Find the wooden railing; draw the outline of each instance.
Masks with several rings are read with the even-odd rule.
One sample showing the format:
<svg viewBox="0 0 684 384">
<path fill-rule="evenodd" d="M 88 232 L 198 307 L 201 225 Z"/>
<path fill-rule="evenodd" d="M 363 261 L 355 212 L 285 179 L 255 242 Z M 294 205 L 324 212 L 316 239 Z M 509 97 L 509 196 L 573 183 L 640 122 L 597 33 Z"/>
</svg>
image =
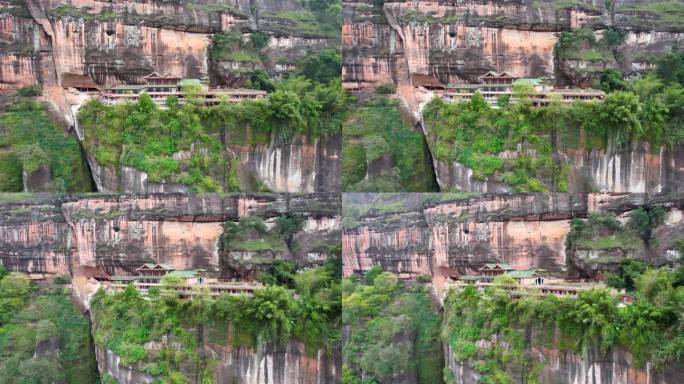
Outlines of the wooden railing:
<svg viewBox="0 0 684 384">
<path fill-rule="evenodd" d="M 474 285 L 479 291 L 483 291 L 489 287 L 494 287 L 504 289 L 510 292 L 512 295 L 519 296 L 533 295 L 542 296 L 553 294 L 557 296 L 567 296 L 576 297 L 580 292 L 598 288 L 606 288 L 601 284 L 584 284 L 580 285 L 568 284 L 527 285 L 513 284 L 506 284 L 486 283 L 478 282 L 471 284 L 464 282 L 452 282 L 447 285 L 460 291 L 469 285 Z"/>
<path fill-rule="evenodd" d="M 149 283 L 133 282 L 133 286 L 140 291 L 145 293 L 151 288 L 159 288 L 160 290 L 169 289 L 175 290 L 181 296 L 189 296 L 204 295 L 217 296 L 223 294 L 239 295 L 241 294 L 252 295 L 255 289 L 263 288 L 263 285 L 255 283 L 232 283 L 202 284 L 172 285 L 157 283 Z M 124 290 L 129 284 L 117 283 L 106 284 L 107 289 L 118 291 Z"/>
</svg>

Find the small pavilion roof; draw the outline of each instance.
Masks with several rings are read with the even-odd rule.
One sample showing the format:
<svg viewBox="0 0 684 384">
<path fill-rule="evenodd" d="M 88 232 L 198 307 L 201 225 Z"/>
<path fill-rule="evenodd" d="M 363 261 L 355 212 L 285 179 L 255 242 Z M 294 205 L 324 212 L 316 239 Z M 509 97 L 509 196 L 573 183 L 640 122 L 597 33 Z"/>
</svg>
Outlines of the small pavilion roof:
<svg viewBox="0 0 684 384">
<path fill-rule="evenodd" d="M 143 79 L 159 78 L 162 79 L 180 79 L 179 77 L 173 76 L 169 74 L 159 74 L 158 72 L 154 71 L 153 72 L 143 77 Z"/>
<path fill-rule="evenodd" d="M 491 270 L 500 269 L 506 271 L 511 271 L 515 269 L 509 265 L 505 263 L 487 263 L 479 269 L 480 271 L 487 270 Z"/>
<path fill-rule="evenodd" d="M 509 78 L 516 79 L 518 78 L 504 71 L 499 73 L 494 71 L 489 71 L 484 74 L 478 77 L 479 79 L 488 78 Z"/>
<path fill-rule="evenodd" d="M 164 270 L 171 271 L 175 269 L 166 264 L 160 263 L 144 263 L 143 265 L 135 269 L 138 270 Z"/>
</svg>

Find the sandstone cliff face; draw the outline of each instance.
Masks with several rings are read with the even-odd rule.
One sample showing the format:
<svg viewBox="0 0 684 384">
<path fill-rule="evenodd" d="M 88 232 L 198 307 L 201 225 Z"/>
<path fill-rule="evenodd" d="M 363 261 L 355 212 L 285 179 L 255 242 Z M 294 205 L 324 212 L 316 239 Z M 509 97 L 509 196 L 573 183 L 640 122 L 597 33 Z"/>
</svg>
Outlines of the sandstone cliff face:
<svg viewBox="0 0 684 384">
<path fill-rule="evenodd" d="M 239 184 L 241 190 L 254 191 L 261 185 L 274 192 L 331 192 L 339 190 L 340 180 L 340 141 L 338 137 L 326 137 L 318 138 L 312 142 L 302 135 L 293 139 L 291 143 L 258 144 L 245 146 L 232 145 L 227 148 L 235 155 L 238 165 Z M 147 173 L 125 165 L 116 166 L 99 164 L 90 153 L 85 153 L 94 183 L 99 192 L 151 193 L 186 193 L 190 191 L 187 185 L 171 182 L 149 182 Z M 229 187 L 224 185 L 225 190 Z"/>
<path fill-rule="evenodd" d="M 507 1 L 485 0 L 452 2 L 432 1 L 404 2 L 345 2 L 343 34 L 343 81 L 356 82 L 370 86 L 387 83 L 395 83 L 402 102 L 419 122 L 421 104 L 430 100 L 433 94 L 415 89 L 413 74 L 432 75 L 445 84 L 478 81 L 477 77 L 490 70 L 506 71 L 518 77 L 552 77 L 559 86 L 589 86 L 599 70 L 610 68 L 621 70 L 627 76 L 635 76 L 654 68 L 657 57 L 683 45 L 684 28 L 656 3 L 645 1 L 578 1 L 570 3 L 555 1 Z M 675 191 L 679 189 L 681 149 L 649 148 L 645 143 L 636 143 L 624 148 L 610 147 L 603 151 L 570 151 L 565 148 L 556 148 L 557 156 L 572 164 L 569 192 L 585 192 L 596 190 L 611 192 L 660 192 Z M 458 163 L 450 163 L 434 158 L 432 164 L 441 190 L 454 189 L 483 192 L 508 192 L 510 188 L 500 182 L 474 179 L 470 169 Z M 584 57 L 580 48 L 562 55 L 555 51 L 561 33 L 581 29 L 589 29 L 599 41 L 609 28 L 617 28 L 624 33 L 623 42 L 616 47 L 602 47 L 600 57 Z M 583 47 L 590 51 L 596 47 Z"/>
<path fill-rule="evenodd" d="M 492 194 L 466 199 L 430 203 L 430 194 L 422 194 L 424 201 L 417 207 L 410 207 L 398 212 L 384 214 L 370 213 L 342 232 L 344 275 L 365 271 L 377 264 L 401 276 L 412 277 L 422 274 L 432 275 L 436 292 L 441 292 L 452 270 L 462 274 L 476 274 L 479 267 L 488 262 L 505 262 L 517 269 L 544 269 L 555 276 L 590 276 L 616 267 L 622 259 L 629 256 L 646 260 L 655 265 L 663 265 L 673 261 L 668 259 L 667 254 L 674 255 L 676 232 L 684 229 L 681 213 L 684 201 L 680 195 L 667 195 L 555 194 Z M 566 251 L 566 239 L 570 229 L 570 220 L 576 217 L 583 218 L 594 212 L 613 212 L 620 217 L 627 217 L 631 211 L 643 204 L 662 206 L 667 212 L 665 223 L 655 231 L 658 247 L 653 250 L 640 249 L 628 251 L 619 248 L 599 250 L 581 248 L 573 249 L 569 255 Z"/>
<path fill-rule="evenodd" d="M 296 341 L 290 341 L 284 346 L 263 345 L 256 348 L 242 347 L 227 345 L 217 345 L 205 341 L 203 348 L 208 358 L 216 359 L 217 363 L 213 369 L 213 380 L 217 383 L 256 384 L 276 384 L 280 383 L 305 384 L 333 384 L 339 382 L 341 375 L 339 349 L 330 354 L 321 350 L 311 355 L 306 352 L 303 344 Z M 154 378 L 143 372 L 142 367 L 122 365 L 119 357 L 111 351 L 96 345 L 98 369 L 102 375 L 108 374 L 117 379 L 120 384 L 141 384 L 154 382 Z"/>
<path fill-rule="evenodd" d="M 301 57 L 306 50 L 322 48 L 331 44 L 331 39 L 295 26 L 281 12 L 303 10 L 299 2 L 287 0 L 273 1 L 248 1 L 240 0 L 218 3 L 206 0 L 173 2 L 128 0 L 111 3 L 92 0 L 71 1 L 67 3 L 57 0 L 31 0 L 23 1 L 7 0 L 0 5 L 2 38 L 8 49 L 3 51 L 3 69 L 12 64 L 15 68 L 11 71 L 3 71 L 2 82 L 29 85 L 38 80 L 47 80 L 40 77 L 40 52 L 49 52 L 53 60 L 48 69 L 56 74 L 57 85 L 64 85 L 61 80 L 65 74 L 87 75 L 98 84 L 136 83 L 153 70 L 182 77 L 197 78 L 210 75 L 207 48 L 211 42 L 211 34 L 223 31 L 240 31 L 246 33 L 257 30 L 277 35 L 268 49 L 285 49 L 289 54 L 281 54 L 269 63 L 271 72 L 281 72 L 294 57 Z M 13 58 L 17 55 L 22 55 L 27 63 Z"/>
<path fill-rule="evenodd" d="M 281 348 L 272 345 L 260 346 L 253 348 L 216 345 L 207 345 L 208 354 L 221 362 L 215 370 L 216 382 L 231 382 L 249 384 L 293 383 L 298 384 L 338 383 L 341 377 L 340 356 L 340 351 L 336 350 L 331 353 L 320 350 L 311 356 L 306 353 L 304 344 L 296 341 L 291 341 Z"/>
<path fill-rule="evenodd" d="M 85 98 L 68 90 L 75 74 L 102 86 L 126 83 L 141 83 L 142 77 L 154 71 L 184 78 L 209 78 L 214 85 L 240 86 L 257 67 L 265 69 L 275 78 L 296 68 L 293 63 L 309 54 L 340 43 L 327 32 L 296 20 L 296 15 L 305 11 L 300 2 L 292 0 L 225 1 L 220 2 L 205 0 L 172 2 L 131 0 L 112 2 L 84 0 L 66 2 L 55 0 L 0 1 L 0 88 L 12 88 L 40 83 L 48 100 L 54 104 L 83 141 L 83 134 L 78 132 L 76 113 Z M 251 172 L 243 178 L 242 190 L 254 190 L 257 181 L 275 192 L 331 192 L 339 189 L 338 164 L 339 140 L 332 138 L 308 142 L 305 137 L 296 137 L 291 145 L 251 146 L 247 148 L 227 148 L 227 152 L 236 152 L 244 170 Z M 93 153 L 86 153 L 96 186 L 102 192 L 156 193 L 187 192 L 187 186 L 173 183 L 149 183 L 145 173 L 129 167 L 112 168 L 96 163 Z M 235 32 L 247 36 L 256 30 L 271 36 L 263 52 L 264 59 L 257 63 L 212 58 L 209 50 L 214 32 Z"/>
<path fill-rule="evenodd" d="M 10 270 L 30 273 L 59 275 L 64 274 L 78 274 L 80 266 L 99 266 L 111 274 L 131 273 L 142 263 L 152 261 L 167 263 L 178 269 L 204 268 L 210 271 L 219 272 L 219 260 L 217 244 L 223 222 L 247 216 L 258 216 L 267 221 L 286 213 L 299 215 L 305 218 L 302 230 L 295 235 L 305 243 L 305 239 L 312 238 L 334 242 L 339 235 L 339 198 L 331 194 L 303 195 L 168 195 L 120 195 L 70 196 L 40 195 L 18 202 L 0 202 L 0 262 Z M 296 252 L 284 255 L 302 265 L 324 259 L 326 255 L 313 252 L 311 247 L 305 246 Z"/>
<path fill-rule="evenodd" d="M 72 258 L 75 254 L 72 245 L 72 238 L 69 227 L 55 198 L 46 196 L 41 196 L 31 199 L 21 199 L 21 202 L 2 202 L 2 212 L 0 216 L 0 261 L 9 270 L 31 273 L 68 274 L 70 271 Z"/>
<path fill-rule="evenodd" d="M 288 144 L 255 145 L 245 148 L 236 146 L 233 148 L 239 155 L 242 189 L 247 190 L 253 190 L 256 180 L 264 183 L 266 187 L 275 192 L 320 191 L 338 191 L 340 187 L 340 165 L 341 143 L 338 136 L 318 138 L 312 141 L 301 135 Z"/>
<path fill-rule="evenodd" d="M 569 68 L 578 68 L 582 63 L 554 63 L 553 50 L 561 32 L 584 27 L 599 31 L 613 26 L 626 30 L 625 44 L 621 48 L 626 56 L 620 67 L 630 75 L 651 68 L 655 56 L 682 44 L 682 25 L 667 18 L 667 14 L 649 10 L 647 1 L 615 1 L 612 8 L 606 9 L 604 2 L 578 1 L 570 5 L 552 1 L 508 1 L 486 0 L 481 1 L 447 2 L 430 1 L 408 2 L 346 2 L 343 35 L 344 66 L 343 77 L 346 81 L 400 83 L 412 73 L 430 74 L 439 78 L 443 83 L 473 81 L 487 70 L 506 71 L 520 77 L 534 77 L 553 76 L 556 64 L 565 65 Z"/>
<path fill-rule="evenodd" d="M 564 163 L 571 165 L 568 183 L 569 192 L 586 192 L 590 190 L 596 190 L 608 192 L 657 193 L 680 191 L 684 187 L 681 181 L 683 176 L 684 148 L 681 144 L 670 148 L 662 147 L 654 150 L 648 142 L 636 142 L 621 146 L 610 145 L 604 150 L 568 150 L 556 147 L 556 154 Z M 503 183 L 492 179 L 481 180 L 474 177 L 471 169 L 455 161 L 451 163 L 438 159 L 432 159 L 437 179 L 442 191 L 455 188 L 459 190 L 488 193 L 505 192 L 512 192 L 511 188 Z M 552 181 L 548 181 L 548 185 L 553 185 Z"/>
<path fill-rule="evenodd" d="M 676 383 L 684 372 L 682 367 L 676 364 L 657 370 L 648 363 L 645 368 L 637 369 L 633 363 L 633 357 L 627 352 L 620 348 L 613 348 L 604 353 L 594 349 L 590 349 L 580 354 L 541 346 L 532 344 L 524 353 L 534 361 L 544 365 L 538 377 L 543 383 L 573 384 L 596 384 L 600 383 L 617 384 L 629 383 L 636 384 L 663 384 Z M 482 375 L 467 362 L 456 360 L 452 350 L 448 345 L 445 349 L 445 355 L 448 370 L 453 374 L 454 383 L 461 384 L 472 384 L 479 383 Z M 479 341 L 478 346 L 491 345 L 490 341 Z M 523 380 L 519 371 L 515 377 L 519 380 Z"/>
</svg>

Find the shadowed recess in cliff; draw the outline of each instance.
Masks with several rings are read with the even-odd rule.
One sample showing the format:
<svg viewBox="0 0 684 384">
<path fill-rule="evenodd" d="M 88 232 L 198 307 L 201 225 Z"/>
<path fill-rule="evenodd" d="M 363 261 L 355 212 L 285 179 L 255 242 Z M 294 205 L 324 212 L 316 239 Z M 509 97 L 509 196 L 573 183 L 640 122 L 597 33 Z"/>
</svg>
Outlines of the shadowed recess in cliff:
<svg viewBox="0 0 684 384">
<path fill-rule="evenodd" d="M 53 283 L 40 282 L 36 283 L 29 280 L 28 276 L 18 273 L 7 274 L 6 270 L 0 264 L 0 336 L 0 383 L 39 382 L 82 383 L 96 383 L 99 379 L 94 353 L 91 342 L 89 321 L 82 315 L 70 296 L 69 277 L 63 277 Z"/>
<path fill-rule="evenodd" d="M 84 157 L 77 139 L 66 133 L 63 122 L 57 122 L 53 119 L 54 111 L 49 111 L 50 106 L 33 98 L 40 93 L 40 87 L 19 88 L 17 94 L 6 97 L 0 95 L 0 192 L 45 191 L 78 192 L 88 192 L 94 189 Z"/>
<path fill-rule="evenodd" d="M 359 95 L 357 100 L 351 105 L 342 126 L 343 147 L 342 160 L 342 189 L 349 192 L 427 192 L 437 190 L 428 147 L 420 130 L 412 127 L 408 116 L 403 116 L 397 100 L 383 95 Z"/>
</svg>

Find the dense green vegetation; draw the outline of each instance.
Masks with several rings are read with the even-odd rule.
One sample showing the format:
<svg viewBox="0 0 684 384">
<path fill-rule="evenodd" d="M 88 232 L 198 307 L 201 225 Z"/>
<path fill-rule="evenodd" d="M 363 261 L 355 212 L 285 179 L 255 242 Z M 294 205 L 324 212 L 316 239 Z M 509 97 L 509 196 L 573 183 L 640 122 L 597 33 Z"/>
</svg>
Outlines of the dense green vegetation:
<svg viewBox="0 0 684 384">
<path fill-rule="evenodd" d="M 259 32 L 252 33 L 248 39 L 244 37 L 242 33 L 238 31 L 218 33 L 213 35 L 212 42 L 208 51 L 210 59 L 220 61 L 233 61 L 242 63 L 251 62 L 257 62 L 261 61 L 258 51 L 266 46 L 270 37 L 269 35 Z"/>
<path fill-rule="evenodd" d="M 678 0 L 653 0 L 653 1 L 634 3 L 622 3 L 616 4 L 615 12 L 619 12 L 638 19 L 634 20 L 643 28 L 663 28 L 677 30 L 681 25 L 681 21 L 684 17 L 684 1 Z"/>
<path fill-rule="evenodd" d="M 383 272 L 378 266 L 367 272 L 362 282 L 355 278 L 345 279 L 343 283 L 343 326 L 349 328 L 350 336 L 343 347 L 343 384 L 375 384 L 398 378 L 405 382 L 414 382 L 418 384 L 437 384 L 442 382 L 441 375 L 443 364 L 441 345 L 439 335 L 441 319 L 432 303 L 428 287 L 418 283 L 404 288 L 393 274 Z"/>
<path fill-rule="evenodd" d="M 342 27 L 342 5 L 339 1 L 333 0 L 306 0 L 301 2 L 304 9 L 300 10 L 281 10 L 275 11 L 255 9 L 253 11 L 256 17 L 263 18 L 267 18 L 280 19 L 278 23 L 270 26 L 278 32 L 289 34 L 328 38 L 338 43 Z"/>
<path fill-rule="evenodd" d="M 339 80 L 323 84 L 317 84 L 303 77 L 293 77 L 276 83 L 268 98 L 254 101 L 245 101 L 235 104 L 224 102 L 214 107 L 207 107 L 189 90 L 187 103 L 180 104 L 173 98 L 167 99 L 167 109 L 158 108 L 146 94 L 136 103 L 105 105 L 96 99 L 81 107 L 79 121 L 85 136 L 84 145 L 101 166 L 127 165 L 148 173 L 151 182 L 172 181 L 188 185 L 194 192 L 209 191 L 238 190 L 240 186 L 237 177 L 237 164 L 230 161 L 225 145 L 239 145 L 275 142 L 287 142 L 297 135 L 313 137 L 338 134 L 344 102 Z M 180 151 L 189 151 L 193 154 L 187 159 L 178 160 L 173 155 Z"/>
<path fill-rule="evenodd" d="M 618 268 L 618 275 L 611 273 L 606 274 L 607 282 L 613 287 L 631 289 L 633 286 L 634 274 L 643 272 L 646 266 L 645 262 L 629 259 L 624 260 L 621 252 L 635 252 L 649 249 L 657 242 L 653 235 L 653 231 L 664 222 L 665 212 L 662 207 L 654 206 L 644 206 L 631 211 L 625 224 L 619 221 L 613 213 L 608 212 L 591 214 L 587 220 L 576 218 L 571 221 L 571 229 L 566 239 L 566 252 L 572 255 L 577 249 L 604 250 L 619 250 L 620 252 L 609 252 L 602 256 L 584 261 L 594 264 L 604 264 L 598 269 L 605 270 L 610 270 Z"/>
<path fill-rule="evenodd" d="M 268 230 L 263 220 L 258 217 L 245 217 L 238 222 L 228 221 L 224 223 L 223 230 L 219 240 L 219 251 L 242 250 L 256 251 L 261 250 L 286 251 L 286 244 L 283 238 L 281 238 L 277 232 Z M 258 246 L 263 243 L 263 247 Z"/>
<path fill-rule="evenodd" d="M 488 288 L 480 294 L 473 285 L 460 292 L 450 291 L 445 302 L 445 324 L 442 335 L 454 352 L 453 358 L 467 361 L 469 365 L 484 375 L 483 383 L 539 382 L 538 374 L 543 365 L 524 352 L 532 346 L 544 346 L 577 353 L 589 349 L 604 353 L 613 347 L 620 346 L 633 355 L 636 367 L 643 367 L 648 360 L 659 370 L 670 361 L 679 361 L 684 343 L 684 334 L 681 330 L 684 323 L 684 286 L 676 277 L 676 273 L 663 269 L 648 269 L 635 276 L 636 298 L 634 304 L 618 307 L 618 300 L 606 289 L 595 289 L 581 293 L 577 299 L 553 296 L 532 296 L 521 299 L 512 299 L 506 291 L 496 287 Z M 493 340 L 494 336 L 497 340 L 488 348 L 479 348 L 474 344 L 479 340 Z M 453 376 L 445 370 L 445 381 L 453 383 Z M 528 340 L 529 331 L 535 336 Z"/>
<path fill-rule="evenodd" d="M 573 250 L 577 248 L 586 249 L 604 249 L 619 248 L 628 251 L 641 249 L 644 245 L 637 232 L 633 229 L 634 223 L 632 220 L 629 225 L 625 226 L 617 219 L 613 213 L 608 212 L 606 213 L 592 213 L 587 220 L 576 218 L 571 221 L 571 229 L 566 239 L 566 249 Z"/>
<path fill-rule="evenodd" d="M 188 383 L 191 376 L 201 382 L 212 382 L 212 367 L 216 362 L 202 351 L 203 334 L 212 344 L 250 346 L 270 344 L 282 344 L 292 340 L 304 341 L 312 355 L 318 349 L 329 351 L 340 341 L 341 292 L 340 287 L 341 271 L 339 267 L 340 259 L 334 259 L 319 268 L 300 271 L 291 276 L 289 282 L 294 289 L 279 285 L 270 285 L 256 291 L 253 296 L 222 295 L 216 298 L 201 294 L 190 300 L 179 300 L 174 290 L 167 289 L 151 290 L 149 299 L 144 299 L 132 285 L 120 293 L 108 294 L 101 290 L 92 299 L 92 312 L 95 343 L 110 349 L 122 358 L 122 364 L 137 364 L 143 370 L 163 382 L 178 383 Z M 162 345 L 160 352 L 146 349 L 143 344 L 153 340 L 160 341 Z"/>
<path fill-rule="evenodd" d="M 463 200 L 478 196 L 478 193 L 468 192 L 443 192 L 439 193 L 428 193 L 416 194 L 394 193 L 365 194 L 359 193 L 343 195 L 342 214 L 342 227 L 345 229 L 352 229 L 361 225 L 364 217 L 369 217 L 382 215 L 384 219 L 385 223 L 395 222 L 399 214 L 414 211 L 419 211 L 426 207 L 439 203 L 452 201 Z"/>
<path fill-rule="evenodd" d="M 344 191 L 388 192 L 399 191 L 436 191 L 429 154 L 421 132 L 416 130 L 408 123 L 408 119 L 401 116 L 397 101 L 383 96 L 375 96 L 368 100 L 359 102 L 348 113 L 342 128 L 343 137 L 342 160 L 342 187 Z M 382 162 L 387 158 L 392 165 L 391 169 L 374 170 L 372 177 L 365 178 L 370 167 L 378 167 L 377 162 Z"/>
<path fill-rule="evenodd" d="M 564 60 L 582 60 L 591 62 L 596 61 L 609 61 L 615 59 L 613 49 L 621 44 L 624 40 L 626 33 L 616 29 L 607 29 L 601 39 L 597 39 L 592 29 L 581 28 L 568 32 L 562 32 L 558 43 L 555 48 L 555 53 L 558 58 Z M 598 71 L 604 69 L 594 69 Z"/>
<path fill-rule="evenodd" d="M 88 320 L 81 315 L 72 301 L 69 289 L 57 286 L 42 284 L 38 286 L 30 281 L 27 276 L 19 273 L 7 273 L 0 264 L 0 384 L 27 383 L 45 384 L 54 383 L 95 383 L 98 379 L 95 357 L 90 340 L 90 326 Z"/>
<path fill-rule="evenodd" d="M 9 101 L 4 112 L 0 113 L 0 192 L 23 192 L 23 173 L 31 174 L 42 166 L 48 166 L 51 178 L 47 185 L 41 186 L 39 190 L 69 192 L 87 192 L 93 189 L 86 164 L 77 139 L 68 134 L 51 120 L 46 111 L 46 106 L 30 97 L 40 93 L 40 87 L 33 86 L 19 89 L 18 96 Z"/>
<path fill-rule="evenodd" d="M 651 142 L 655 151 L 661 145 L 673 146 L 684 140 L 684 89 L 676 63 L 681 62 L 683 53 L 669 55 L 662 59 L 656 72 L 638 80 L 624 81 L 613 72 L 608 72 L 602 79 L 601 87 L 611 92 L 603 102 L 578 102 L 568 105 L 556 102 L 544 107 L 533 108 L 522 90 L 517 96 L 520 100 L 512 105 L 502 98 L 498 108 L 491 107 L 477 94 L 469 103 L 451 104 L 436 99 L 429 103 L 424 112 L 428 141 L 434 157 L 443 161 L 457 161 L 471 168 L 475 179 L 494 180 L 507 184 L 515 191 L 567 191 L 569 165 L 554 157 L 556 150 L 589 149 L 605 149 L 612 145 L 622 145 L 641 140 Z M 505 158 L 501 155 L 505 150 L 519 153 L 515 158 Z"/>
</svg>

